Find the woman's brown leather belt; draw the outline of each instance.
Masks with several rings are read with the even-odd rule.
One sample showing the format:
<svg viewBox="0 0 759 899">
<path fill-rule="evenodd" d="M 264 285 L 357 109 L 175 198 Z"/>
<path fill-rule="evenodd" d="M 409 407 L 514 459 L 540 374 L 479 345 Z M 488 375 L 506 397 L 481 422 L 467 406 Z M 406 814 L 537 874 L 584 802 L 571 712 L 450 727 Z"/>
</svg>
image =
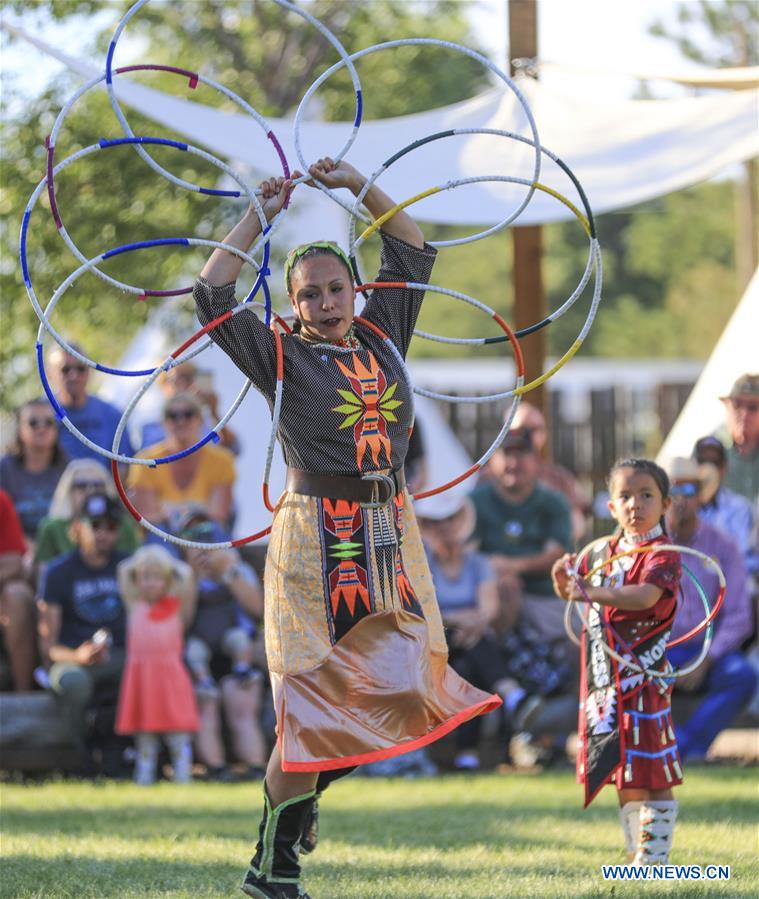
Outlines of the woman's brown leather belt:
<svg viewBox="0 0 759 899">
<path fill-rule="evenodd" d="M 285 489 L 290 492 L 306 495 L 360 503 L 364 508 L 379 508 L 385 505 L 406 488 L 403 469 L 385 474 L 378 472 L 370 472 L 357 476 L 338 476 L 319 473 L 288 467 Z"/>
</svg>

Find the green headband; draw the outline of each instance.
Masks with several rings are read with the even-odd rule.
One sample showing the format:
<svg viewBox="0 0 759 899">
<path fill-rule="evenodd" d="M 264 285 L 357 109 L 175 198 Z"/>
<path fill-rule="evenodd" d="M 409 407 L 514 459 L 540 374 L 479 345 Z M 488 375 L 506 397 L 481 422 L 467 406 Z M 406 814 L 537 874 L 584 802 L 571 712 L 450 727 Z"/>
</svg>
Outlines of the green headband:
<svg viewBox="0 0 759 899">
<path fill-rule="evenodd" d="M 353 279 L 353 269 L 349 258 L 347 255 L 337 243 L 330 241 L 315 241 L 303 244 L 291 250 L 286 257 L 284 269 L 285 281 L 286 287 L 289 293 L 289 286 L 291 271 L 298 261 L 312 249 L 323 249 L 333 254 L 343 262 Z"/>
</svg>

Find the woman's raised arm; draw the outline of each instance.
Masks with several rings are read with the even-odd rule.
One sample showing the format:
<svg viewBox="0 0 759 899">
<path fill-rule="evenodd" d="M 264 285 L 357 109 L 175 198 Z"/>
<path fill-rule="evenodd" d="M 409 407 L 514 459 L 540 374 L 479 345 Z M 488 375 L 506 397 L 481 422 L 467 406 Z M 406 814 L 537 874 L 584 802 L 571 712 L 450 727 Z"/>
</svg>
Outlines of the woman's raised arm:
<svg viewBox="0 0 759 899">
<path fill-rule="evenodd" d="M 239 256 L 217 247 L 212 253 L 201 272 L 201 276 L 213 287 L 219 287 L 237 280 L 244 262 Z M 265 180 L 261 183 L 262 197 L 262 207 L 268 223 L 280 211 L 293 188 L 292 180 L 279 177 Z M 261 224 L 257 211 L 250 205 L 244 216 L 225 237 L 223 242 L 247 252 L 261 232 Z M 300 172 L 294 172 L 292 178 L 300 177 Z"/>
<path fill-rule="evenodd" d="M 357 197 L 363 188 L 367 179 L 358 170 L 343 160 L 335 164 L 331 158 L 326 157 L 309 167 L 309 173 L 313 178 L 331 189 L 343 187 L 348 189 Z M 417 224 L 405 210 L 399 210 L 380 227 L 384 232 L 420 249 L 425 245 L 424 236 Z M 396 206 L 395 201 L 373 184 L 367 192 L 362 202 L 374 220 L 378 218 Z"/>
</svg>

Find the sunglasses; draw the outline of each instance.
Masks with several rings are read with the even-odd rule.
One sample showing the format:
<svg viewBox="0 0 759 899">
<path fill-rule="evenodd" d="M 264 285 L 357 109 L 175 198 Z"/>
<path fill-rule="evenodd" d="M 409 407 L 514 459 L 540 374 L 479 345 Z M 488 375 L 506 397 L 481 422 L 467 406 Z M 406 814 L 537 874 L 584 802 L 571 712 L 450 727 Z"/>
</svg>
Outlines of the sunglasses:
<svg viewBox="0 0 759 899">
<path fill-rule="evenodd" d="M 72 485 L 73 489 L 84 490 L 101 490 L 105 488 L 105 483 L 102 481 L 75 481 Z"/>
<path fill-rule="evenodd" d="M 190 409 L 183 409 L 181 410 L 172 410 L 166 413 L 166 418 L 171 421 L 189 420 L 197 416 L 196 410 Z"/>
<path fill-rule="evenodd" d="M 691 498 L 697 495 L 698 491 L 698 486 L 694 483 L 675 484 L 671 486 L 670 491 L 671 496 L 676 497 L 684 497 Z"/>
<path fill-rule="evenodd" d="M 759 402 L 748 401 L 735 399 L 731 400 L 732 405 L 735 410 L 742 410 L 752 414 L 759 411 Z"/>
<path fill-rule="evenodd" d="M 203 522 L 192 525 L 181 533 L 181 538 L 198 542 L 209 542 L 208 538 L 216 533 L 216 525 L 212 522 Z"/>
<path fill-rule="evenodd" d="M 87 370 L 87 366 L 80 364 L 67 364 L 61 367 L 61 373 L 65 376 L 73 372 L 81 374 Z"/>
<path fill-rule="evenodd" d="M 55 426 L 56 422 L 54 418 L 46 417 L 48 418 L 40 418 L 32 417 L 27 420 L 26 424 L 33 429 L 42 428 L 46 428 Z"/>
<path fill-rule="evenodd" d="M 111 533 L 118 531 L 120 526 L 120 522 L 116 520 L 107 518 L 100 518 L 96 519 L 91 519 L 89 523 L 93 530 L 98 531 L 106 530 Z"/>
</svg>

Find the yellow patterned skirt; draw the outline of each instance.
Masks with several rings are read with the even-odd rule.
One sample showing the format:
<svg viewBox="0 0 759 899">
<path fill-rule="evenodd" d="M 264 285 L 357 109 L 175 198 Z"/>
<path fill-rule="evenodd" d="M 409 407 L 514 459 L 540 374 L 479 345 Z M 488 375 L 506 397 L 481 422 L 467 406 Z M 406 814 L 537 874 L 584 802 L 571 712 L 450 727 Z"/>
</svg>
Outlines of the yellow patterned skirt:
<svg viewBox="0 0 759 899">
<path fill-rule="evenodd" d="M 283 771 L 324 771 L 378 761 L 430 744 L 474 716 L 497 709 L 502 701 L 473 687 L 448 667 L 446 642 L 431 578 L 411 501 L 406 492 L 379 509 L 363 509 L 358 503 L 285 493 L 276 510 L 266 563 L 265 586 L 265 636 L 277 721 L 277 731 Z"/>
</svg>

